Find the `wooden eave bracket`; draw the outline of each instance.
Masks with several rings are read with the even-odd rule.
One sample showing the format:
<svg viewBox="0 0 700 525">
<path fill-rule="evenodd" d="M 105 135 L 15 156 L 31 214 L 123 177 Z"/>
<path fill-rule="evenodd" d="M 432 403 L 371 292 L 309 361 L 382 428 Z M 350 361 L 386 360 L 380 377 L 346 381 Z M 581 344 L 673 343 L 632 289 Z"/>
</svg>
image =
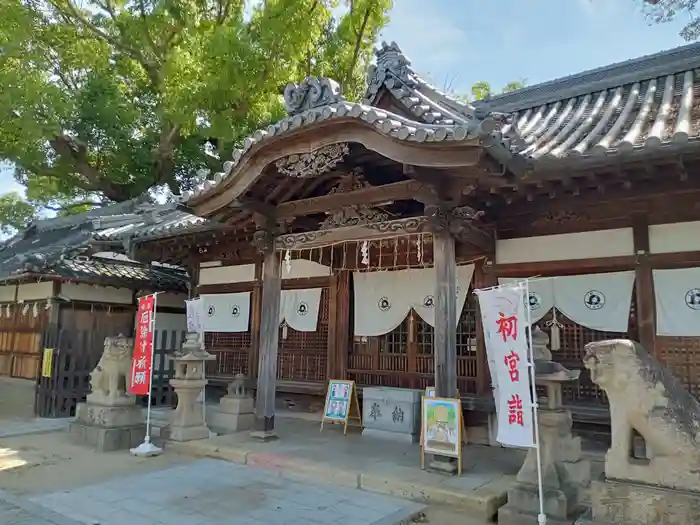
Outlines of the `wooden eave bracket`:
<svg viewBox="0 0 700 525">
<path fill-rule="evenodd" d="M 474 246 L 487 253 L 493 253 L 495 249 L 495 236 L 492 234 L 474 225 L 471 220 L 465 219 L 457 219 L 450 222 L 450 230 L 456 239 Z"/>
</svg>

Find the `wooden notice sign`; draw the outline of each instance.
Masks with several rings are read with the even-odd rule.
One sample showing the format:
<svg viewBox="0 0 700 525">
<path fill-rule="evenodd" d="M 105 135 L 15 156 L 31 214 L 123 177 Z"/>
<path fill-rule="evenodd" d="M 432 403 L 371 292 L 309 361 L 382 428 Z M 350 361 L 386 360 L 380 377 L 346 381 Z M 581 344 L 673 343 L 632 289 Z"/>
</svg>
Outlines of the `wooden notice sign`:
<svg viewBox="0 0 700 525">
<path fill-rule="evenodd" d="M 321 432 L 323 429 L 324 422 L 344 422 L 344 433 L 346 436 L 349 421 L 355 422 L 354 426 L 362 427 L 362 420 L 360 412 L 355 382 L 350 380 L 330 380 L 329 382 L 321 424 Z"/>
<path fill-rule="evenodd" d="M 460 399 L 440 398 L 424 396 L 422 400 L 421 419 L 421 468 L 425 470 L 425 455 L 430 454 L 457 458 L 459 476 L 462 471 L 462 441 L 463 425 L 461 405 Z"/>
<path fill-rule="evenodd" d="M 435 398 L 435 387 L 429 386 L 425 388 L 425 396 Z M 462 439 L 464 444 L 468 444 L 467 441 L 467 432 L 465 423 L 462 417 Z M 458 399 L 462 398 L 458 389 L 456 393 Z M 421 435 L 421 447 L 422 445 L 422 433 Z"/>
</svg>

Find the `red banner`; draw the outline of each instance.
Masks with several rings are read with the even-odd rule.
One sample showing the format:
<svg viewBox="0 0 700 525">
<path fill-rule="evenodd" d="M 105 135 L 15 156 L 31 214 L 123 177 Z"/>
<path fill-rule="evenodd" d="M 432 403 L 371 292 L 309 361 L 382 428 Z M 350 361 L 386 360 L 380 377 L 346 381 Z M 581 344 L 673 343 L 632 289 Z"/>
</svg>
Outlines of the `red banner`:
<svg viewBox="0 0 700 525">
<path fill-rule="evenodd" d="M 153 334 L 155 315 L 154 309 L 155 305 L 155 295 L 149 295 L 138 299 L 138 307 L 136 327 L 135 347 L 133 355 L 129 388 L 130 392 L 136 395 L 148 395 L 150 392 L 150 381 L 151 377 Z"/>
</svg>

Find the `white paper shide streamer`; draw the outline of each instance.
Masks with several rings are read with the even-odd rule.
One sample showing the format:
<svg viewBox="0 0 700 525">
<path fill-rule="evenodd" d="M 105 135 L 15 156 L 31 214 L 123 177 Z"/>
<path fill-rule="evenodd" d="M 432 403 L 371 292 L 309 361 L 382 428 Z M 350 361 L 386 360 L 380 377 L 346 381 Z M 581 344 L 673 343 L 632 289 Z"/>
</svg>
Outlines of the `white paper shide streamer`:
<svg viewBox="0 0 700 525">
<path fill-rule="evenodd" d="M 187 330 L 188 332 L 201 333 L 202 331 L 203 305 L 201 298 L 186 300 L 186 308 Z"/>
<path fill-rule="evenodd" d="M 531 396 L 531 384 L 528 365 L 528 345 L 527 338 L 528 316 L 525 307 L 524 287 L 517 285 L 476 291 L 479 301 L 484 333 L 485 346 L 493 383 L 498 422 L 497 441 L 506 446 L 531 447 L 535 446 L 534 433 L 534 417 Z"/>
</svg>

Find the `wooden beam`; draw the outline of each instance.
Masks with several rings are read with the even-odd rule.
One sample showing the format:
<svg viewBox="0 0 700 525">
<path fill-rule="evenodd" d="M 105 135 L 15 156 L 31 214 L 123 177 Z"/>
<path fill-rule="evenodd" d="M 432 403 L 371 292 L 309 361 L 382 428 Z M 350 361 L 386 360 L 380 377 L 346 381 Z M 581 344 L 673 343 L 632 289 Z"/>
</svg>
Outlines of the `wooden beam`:
<svg viewBox="0 0 700 525">
<path fill-rule="evenodd" d="M 589 206 L 600 206 L 606 203 L 613 202 L 618 203 L 625 200 L 649 198 L 663 194 L 670 196 L 700 191 L 700 177 L 689 177 L 686 181 L 680 182 L 674 179 L 664 178 L 653 181 L 627 181 L 631 183 L 626 185 L 622 181 L 618 180 L 620 187 L 616 188 L 608 187 L 602 195 L 599 191 L 576 192 L 574 188 L 574 194 L 549 199 L 546 195 L 533 196 L 533 201 L 517 202 L 505 209 L 509 216 L 575 210 L 580 211 Z M 519 187 L 519 192 L 530 192 L 526 187 Z"/>
<path fill-rule="evenodd" d="M 472 245 L 476 247 L 487 255 L 495 254 L 495 236 L 492 234 L 474 225 L 472 221 L 468 220 L 455 220 L 451 225 L 450 229 L 457 239 Z"/>
<path fill-rule="evenodd" d="M 265 440 L 276 438 L 275 427 L 275 400 L 279 334 L 279 318 L 281 291 L 280 263 L 272 235 L 268 232 L 258 232 L 259 245 L 264 256 L 260 332 L 258 349 L 260 353 L 257 383 L 253 437 Z"/>
<path fill-rule="evenodd" d="M 269 219 L 275 219 L 276 207 L 271 204 L 247 198 L 240 198 L 230 202 L 230 207 L 239 209 L 264 216 Z"/>
<path fill-rule="evenodd" d="M 342 242 L 384 239 L 422 232 L 429 219 L 424 216 L 420 216 L 377 223 L 336 228 L 278 236 L 276 245 L 279 250 L 293 250 L 310 249 Z"/>
<path fill-rule="evenodd" d="M 657 359 L 655 342 L 656 334 L 655 310 L 654 284 L 649 254 L 650 244 L 647 216 L 639 215 L 633 218 L 633 239 L 637 262 L 635 270 L 636 317 L 639 341 L 646 350 L 654 354 Z"/>
<path fill-rule="evenodd" d="M 420 192 L 425 190 L 425 186 L 421 183 L 413 180 L 408 180 L 380 186 L 376 186 L 345 193 L 340 193 L 286 202 L 276 206 L 276 218 L 293 217 L 333 211 L 352 205 L 365 205 L 378 204 L 391 201 L 412 199 Z"/>
</svg>

